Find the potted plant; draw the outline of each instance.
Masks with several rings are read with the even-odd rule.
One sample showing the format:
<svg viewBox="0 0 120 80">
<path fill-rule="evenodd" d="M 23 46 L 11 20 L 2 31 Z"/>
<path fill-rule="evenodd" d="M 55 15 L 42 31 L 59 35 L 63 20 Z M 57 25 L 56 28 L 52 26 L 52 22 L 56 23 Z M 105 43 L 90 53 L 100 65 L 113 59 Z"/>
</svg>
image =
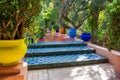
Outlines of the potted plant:
<svg viewBox="0 0 120 80">
<path fill-rule="evenodd" d="M 9 66 L 15 64 L 22 58 L 23 58 L 27 50 L 27 47 L 24 41 L 25 36 L 24 38 L 25 30 L 30 28 L 28 27 L 34 22 L 33 17 L 37 16 L 38 13 L 39 15 L 40 9 L 40 0 L 4 0 L 0 1 L 0 64 L 2 64 L 4 66 Z"/>
<path fill-rule="evenodd" d="M 83 26 L 81 30 L 82 32 L 80 37 L 84 42 L 88 42 L 92 37 L 89 29 L 88 27 L 90 26 Z"/>
<path fill-rule="evenodd" d="M 65 30 L 64 27 L 59 27 L 59 33 L 62 34 L 63 34 Z"/>
<path fill-rule="evenodd" d="M 81 39 L 86 42 L 88 42 L 91 38 L 91 34 L 87 32 L 83 32 L 81 36 Z"/>
<path fill-rule="evenodd" d="M 56 30 L 56 33 L 60 32 L 59 31 L 60 24 L 58 23 L 54 23 L 53 25 L 53 29 Z"/>
<path fill-rule="evenodd" d="M 70 38 L 74 38 L 76 35 L 76 28 L 69 28 L 69 30 L 68 34 Z"/>
</svg>

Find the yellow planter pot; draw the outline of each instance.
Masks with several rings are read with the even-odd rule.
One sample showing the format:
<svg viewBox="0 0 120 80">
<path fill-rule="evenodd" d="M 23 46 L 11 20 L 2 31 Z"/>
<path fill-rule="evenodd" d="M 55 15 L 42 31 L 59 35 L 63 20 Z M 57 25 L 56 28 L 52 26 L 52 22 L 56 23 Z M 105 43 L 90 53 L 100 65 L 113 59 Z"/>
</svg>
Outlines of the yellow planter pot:
<svg viewBox="0 0 120 80">
<path fill-rule="evenodd" d="M 4 66 L 9 66 L 15 64 L 22 58 L 23 58 L 26 53 L 27 49 L 27 45 L 25 44 L 24 39 L 20 39 L 16 40 L 0 40 L 0 64 L 2 64 Z"/>
</svg>

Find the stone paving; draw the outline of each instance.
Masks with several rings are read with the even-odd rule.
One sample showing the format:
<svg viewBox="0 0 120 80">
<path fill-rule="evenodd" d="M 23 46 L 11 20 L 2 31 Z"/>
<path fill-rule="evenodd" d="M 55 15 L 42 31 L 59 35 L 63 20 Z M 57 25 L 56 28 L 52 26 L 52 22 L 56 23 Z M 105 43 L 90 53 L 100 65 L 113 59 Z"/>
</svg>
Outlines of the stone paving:
<svg viewBox="0 0 120 80">
<path fill-rule="evenodd" d="M 37 70 L 33 70 L 29 71 L 28 76 L 28 80 L 120 80 L 120 78 L 117 78 L 115 75 L 115 73 L 112 65 L 108 63 L 104 64 L 100 64 L 85 66 L 73 67 L 65 68 L 61 68 L 47 69 Z"/>
</svg>

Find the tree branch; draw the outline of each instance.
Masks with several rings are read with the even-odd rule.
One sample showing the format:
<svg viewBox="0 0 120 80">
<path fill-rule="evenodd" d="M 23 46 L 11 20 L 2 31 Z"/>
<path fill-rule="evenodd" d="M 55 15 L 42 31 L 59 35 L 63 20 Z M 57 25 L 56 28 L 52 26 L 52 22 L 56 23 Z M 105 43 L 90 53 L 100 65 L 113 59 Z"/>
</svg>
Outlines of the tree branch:
<svg viewBox="0 0 120 80">
<path fill-rule="evenodd" d="M 70 28 L 67 24 L 63 23 L 61 23 L 62 26 L 66 28 Z"/>
<path fill-rule="evenodd" d="M 88 17 L 89 16 L 87 16 L 83 18 L 81 22 L 82 23 L 80 23 L 74 27 L 77 29 L 78 29 Z"/>
<path fill-rule="evenodd" d="M 25 11 L 21 13 L 24 13 L 20 15 L 21 16 L 16 17 L 16 23 L 15 30 L 14 30 L 12 38 L 14 39 L 15 36 L 18 29 L 18 26 L 24 21 L 25 21 L 30 17 L 35 14 L 38 9 L 39 9 L 39 5 L 36 4 L 38 4 L 37 0 L 34 5 L 30 10 L 28 6 Z M 28 15 L 23 15 L 26 13 Z M 16 16 L 18 14 L 17 12 Z M 26 12 L 29 11 L 28 13 Z M 20 12 L 21 12 L 21 11 L 20 10 Z"/>
</svg>

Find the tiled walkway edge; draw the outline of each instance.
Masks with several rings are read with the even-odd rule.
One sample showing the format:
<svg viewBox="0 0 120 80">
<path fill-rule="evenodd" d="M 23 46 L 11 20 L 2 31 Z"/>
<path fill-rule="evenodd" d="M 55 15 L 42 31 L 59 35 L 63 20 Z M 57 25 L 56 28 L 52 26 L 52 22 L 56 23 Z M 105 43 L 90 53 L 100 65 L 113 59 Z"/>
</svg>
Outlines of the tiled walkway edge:
<svg viewBox="0 0 120 80">
<path fill-rule="evenodd" d="M 28 45 L 29 47 L 29 48 L 25 57 L 24 61 L 28 62 L 28 68 L 29 70 L 38 69 L 56 68 L 61 67 L 67 67 L 78 66 L 87 65 L 103 63 L 108 63 L 108 59 L 106 57 L 96 54 L 95 50 L 94 49 L 89 47 L 82 41 L 73 41 L 75 42 L 69 41 L 64 41 L 62 42 L 39 42 L 35 44 Z"/>
</svg>

